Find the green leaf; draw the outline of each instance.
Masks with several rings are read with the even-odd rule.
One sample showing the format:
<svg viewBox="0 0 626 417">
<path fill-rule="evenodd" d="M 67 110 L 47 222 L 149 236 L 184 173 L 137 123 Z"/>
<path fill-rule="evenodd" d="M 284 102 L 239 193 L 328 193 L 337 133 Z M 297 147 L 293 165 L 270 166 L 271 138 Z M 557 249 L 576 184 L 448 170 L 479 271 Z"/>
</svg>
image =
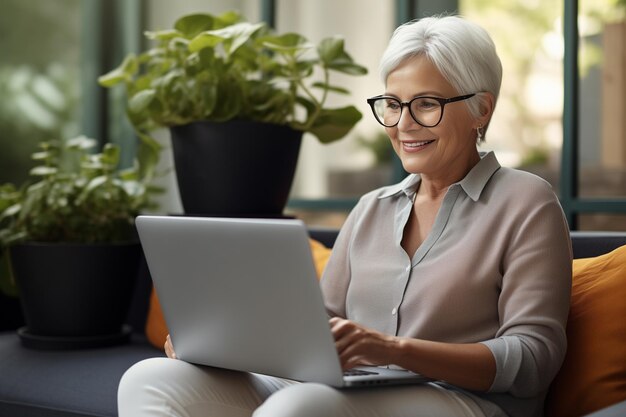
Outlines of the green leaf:
<svg viewBox="0 0 626 417">
<path fill-rule="evenodd" d="M 302 78 L 307 78 L 312 75 L 314 68 L 320 63 L 316 60 L 312 59 L 299 59 L 296 63 L 296 67 L 299 73 Z"/>
<path fill-rule="evenodd" d="M 242 101 L 241 96 L 236 95 L 226 95 L 223 100 L 220 101 L 220 105 L 215 107 L 216 108 L 212 115 L 212 119 L 218 122 L 228 121 L 236 117 L 239 113 L 242 107 Z"/>
<path fill-rule="evenodd" d="M 238 12 L 234 11 L 228 11 L 214 18 L 214 25 L 213 29 L 218 29 L 232 25 L 242 20 L 242 16 Z"/>
<path fill-rule="evenodd" d="M 363 116 L 353 105 L 347 107 L 332 109 L 323 109 L 315 121 L 310 131 L 313 134 L 323 143 L 329 143 L 345 136 Z"/>
<path fill-rule="evenodd" d="M 202 83 L 199 89 L 199 94 L 202 105 L 203 110 L 207 116 L 208 115 L 212 114 L 217 105 L 218 87 L 218 83 L 219 81 L 216 77 L 208 78 L 206 82 Z"/>
<path fill-rule="evenodd" d="M 146 89 L 139 92 L 131 97 L 129 103 L 129 109 L 132 113 L 139 114 L 147 110 L 152 104 L 156 98 L 156 91 L 153 89 Z"/>
<path fill-rule="evenodd" d="M 322 61 L 326 66 L 330 64 L 344 53 L 344 39 L 338 35 L 334 37 L 326 38 L 321 41 L 317 48 L 319 56 Z"/>
<path fill-rule="evenodd" d="M 136 56 L 131 53 L 126 56 L 124 60 L 120 65 L 120 66 L 105 74 L 99 77 L 98 80 L 99 85 L 106 87 L 111 87 L 122 82 L 127 82 L 131 81 L 133 76 L 138 70 L 138 61 Z"/>
<path fill-rule="evenodd" d="M 342 87 L 336 86 L 332 86 L 328 84 L 320 82 L 315 82 L 312 86 L 316 88 L 319 88 L 325 90 L 332 91 L 336 93 L 342 94 L 346 94 L 346 95 L 350 94 L 350 91 Z"/>
<path fill-rule="evenodd" d="M 205 48 L 198 51 L 196 55 L 198 60 L 198 64 L 201 71 L 209 69 L 212 71 L 220 72 L 220 68 L 215 66 L 223 65 L 221 61 L 217 60 L 212 49 L 207 49 Z"/>
<path fill-rule="evenodd" d="M 80 166 L 87 172 L 89 176 L 94 175 L 92 171 L 102 171 L 105 167 L 101 158 L 100 155 L 85 155 L 82 160 Z"/>
<path fill-rule="evenodd" d="M 184 16 L 180 18 L 175 22 L 174 27 L 175 29 L 185 35 L 186 38 L 191 39 L 201 32 L 212 29 L 214 24 L 214 17 L 209 14 L 198 13 Z"/>
<path fill-rule="evenodd" d="M 87 194 L 100 187 L 107 183 L 108 179 L 107 176 L 99 176 L 92 179 L 85 188 L 83 192 L 83 194 Z"/>
<path fill-rule="evenodd" d="M 4 217 L 3 213 L 9 208 L 14 205 L 19 205 L 19 202 L 22 195 L 21 191 L 16 190 L 14 184 L 5 184 L 0 187 L 0 224 Z M 16 213 L 10 213 L 7 215 L 11 216 Z"/>
<path fill-rule="evenodd" d="M 170 40 L 180 36 L 180 31 L 172 29 L 166 29 L 168 30 L 154 31 L 145 31 L 144 34 L 148 39 L 153 40 L 169 41 Z"/>
<path fill-rule="evenodd" d="M 196 52 L 201 50 L 205 48 L 213 48 L 226 40 L 222 37 L 218 36 L 211 33 L 206 32 L 198 35 L 191 40 L 188 46 L 191 52 Z"/>
<path fill-rule="evenodd" d="M 53 156 L 54 155 L 50 152 L 46 151 L 41 151 L 43 152 L 36 152 L 31 155 L 31 159 L 38 161 L 43 161 Z"/>
<path fill-rule="evenodd" d="M 66 140 L 66 148 L 74 150 L 89 150 L 94 148 L 97 144 L 97 139 L 89 138 L 83 135 L 70 139 Z"/>
<path fill-rule="evenodd" d="M 205 47 L 209 46 L 213 47 L 221 42 L 224 43 L 225 51 L 227 56 L 232 54 L 250 39 L 253 35 L 266 26 L 264 22 L 253 24 L 246 22 L 242 22 L 220 29 L 204 32 L 199 35 L 190 42 L 189 47 L 190 51 L 195 52 Z"/>
<path fill-rule="evenodd" d="M 224 77 L 217 86 L 216 102 L 218 103 L 211 115 L 212 120 L 220 122 L 230 120 L 236 117 L 241 112 L 244 107 L 245 98 L 244 97 L 244 90 L 239 80 L 232 77 Z"/>
<path fill-rule="evenodd" d="M 181 37 L 176 37 L 171 39 L 168 43 L 168 48 L 171 53 L 171 51 L 175 51 L 178 49 L 185 50 L 187 49 L 189 44 L 189 40 Z"/>
<path fill-rule="evenodd" d="M 298 52 L 315 47 L 312 43 L 308 42 L 306 38 L 301 35 L 294 33 L 287 33 L 279 36 L 267 36 L 260 39 L 260 42 L 266 47 L 277 52 L 290 55 L 294 55 Z"/>
<path fill-rule="evenodd" d="M 1 213 L 0 214 L 0 220 L 4 219 L 5 218 L 12 217 L 19 213 L 21 209 L 21 204 L 17 203 L 12 205 L 7 208 Z"/>
<path fill-rule="evenodd" d="M 331 62 L 325 63 L 325 67 L 329 69 L 344 73 L 351 75 L 364 75 L 368 72 L 366 68 L 360 65 L 356 64 L 350 56 L 343 50 L 338 56 L 334 58 Z"/>
<path fill-rule="evenodd" d="M 37 166 L 30 170 L 30 175 L 37 176 L 47 176 L 55 174 L 59 171 L 56 167 L 41 166 Z"/>
<path fill-rule="evenodd" d="M 140 180 L 139 173 L 135 163 L 135 166 L 125 169 L 119 171 L 118 174 L 121 179 L 125 181 L 138 181 Z"/>
<path fill-rule="evenodd" d="M 102 159 L 104 163 L 109 164 L 113 168 L 117 167 L 119 163 L 121 154 L 121 150 L 119 146 L 111 143 L 104 144 L 104 146 L 102 153 Z"/>
<path fill-rule="evenodd" d="M 364 67 L 357 64 L 351 63 L 334 63 L 330 65 L 329 64 L 328 68 L 339 72 L 351 75 L 366 75 L 368 72 L 367 68 Z"/>
<path fill-rule="evenodd" d="M 145 186 L 139 182 L 135 181 L 124 181 L 122 185 L 122 187 L 127 195 L 132 196 L 140 196 L 145 193 Z"/>
</svg>

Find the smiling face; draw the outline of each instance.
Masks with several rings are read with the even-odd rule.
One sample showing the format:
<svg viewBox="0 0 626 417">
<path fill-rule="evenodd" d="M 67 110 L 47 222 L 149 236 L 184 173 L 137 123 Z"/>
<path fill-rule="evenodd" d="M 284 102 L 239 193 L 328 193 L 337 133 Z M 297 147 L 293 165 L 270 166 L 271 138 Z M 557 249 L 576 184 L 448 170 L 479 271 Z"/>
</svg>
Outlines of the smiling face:
<svg viewBox="0 0 626 417">
<path fill-rule="evenodd" d="M 415 122 L 409 113 L 408 108 L 404 108 L 399 122 L 396 126 L 386 129 L 395 151 L 401 159 L 404 169 L 410 173 L 419 173 L 424 179 L 443 182 L 448 185 L 461 180 L 479 160 L 476 144 L 476 127 L 487 124 L 484 118 L 476 119 L 471 115 L 464 101 L 445 104 L 442 121 L 436 127 L 426 128 Z M 462 94 L 453 88 L 428 59 L 422 56 L 417 56 L 406 60 L 387 76 L 385 95 L 396 97 L 404 103 L 418 96 L 431 96 L 449 98 Z"/>
</svg>

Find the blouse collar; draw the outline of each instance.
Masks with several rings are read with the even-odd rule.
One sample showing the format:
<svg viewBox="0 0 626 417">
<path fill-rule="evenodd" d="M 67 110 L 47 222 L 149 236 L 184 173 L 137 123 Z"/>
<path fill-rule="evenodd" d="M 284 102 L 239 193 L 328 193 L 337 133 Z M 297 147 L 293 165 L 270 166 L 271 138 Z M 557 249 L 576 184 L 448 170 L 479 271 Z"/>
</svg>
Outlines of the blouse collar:
<svg viewBox="0 0 626 417">
<path fill-rule="evenodd" d="M 477 201 L 492 175 L 501 167 L 493 151 L 480 153 L 480 160 L 461 181 L 452 185 L 459 185 L 473 201 Z M 421 179 L 420 174 L 410 174 L 404 180 L 397 184 L 389 186 L 378 198 L 381 199 L 404 193 L 408 198 L 413 199 Z"/>
</svg>

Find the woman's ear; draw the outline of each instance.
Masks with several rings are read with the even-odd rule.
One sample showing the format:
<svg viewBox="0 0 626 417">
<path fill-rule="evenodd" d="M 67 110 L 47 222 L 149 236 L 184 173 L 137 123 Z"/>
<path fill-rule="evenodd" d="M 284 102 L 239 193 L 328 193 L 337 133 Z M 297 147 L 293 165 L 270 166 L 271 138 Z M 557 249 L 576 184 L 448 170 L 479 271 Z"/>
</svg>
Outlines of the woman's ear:
<svg viewBox="0 0 626 417">
<path fill-rule="evenodd" d="M 493 94 L 489 92 L 480 92 L 479 110 L 480 114 L 476 121 L 476 126 L 486 126 L 489 122 L 493 113 L 495 106 L 495 98 Z"/>
</svg>

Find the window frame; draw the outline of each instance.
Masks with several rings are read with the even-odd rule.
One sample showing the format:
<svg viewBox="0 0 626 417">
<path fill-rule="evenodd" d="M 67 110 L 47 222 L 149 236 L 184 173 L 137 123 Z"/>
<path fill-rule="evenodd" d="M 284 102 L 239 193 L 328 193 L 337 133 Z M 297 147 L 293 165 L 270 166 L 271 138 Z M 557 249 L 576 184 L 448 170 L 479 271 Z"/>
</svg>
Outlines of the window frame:
<svg viewBox="0 0 626 417">
<path fill-rule="evenodd" d="M 580 214 L 626 214 L 626 198 L 585 198 L 579 196 L 579 178 L 580 160 L 579 156 L 580 134 L 578 123 L 580 110 L 579 37 L 578 22 L 579 0 L 564 0 L 564 57 L 563 61 L 564 71 L 563 137 L 563 141 L 561 158 L 560 189 L 559 198 L 571 230 L 579 230 L 578 218 Z"/>
</svg>

